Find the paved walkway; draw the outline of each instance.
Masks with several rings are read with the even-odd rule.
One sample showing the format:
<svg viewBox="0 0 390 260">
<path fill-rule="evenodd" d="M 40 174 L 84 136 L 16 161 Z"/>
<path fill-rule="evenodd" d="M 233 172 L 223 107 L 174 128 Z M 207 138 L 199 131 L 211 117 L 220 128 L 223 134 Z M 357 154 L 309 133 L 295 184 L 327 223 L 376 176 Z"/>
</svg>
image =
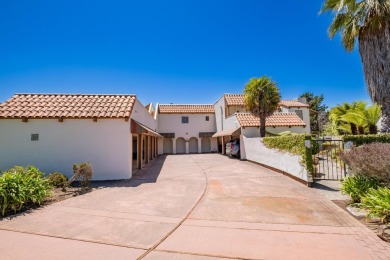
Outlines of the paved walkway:
<svg viewBox="0 0 390 260">
<path fill-rule="evenodd" d="M 137 177 L 130 181 L 112 183 L 109 187 L 36 210 L 31 213 L 0 221 L 0 259 L 7 259 L 135 259 L 140 258 L 151 259 L 317 259 L 389 259 L 390 253 L 389 246 L 378 238 L 368 229 L 331 202 L 313 190 L 282 175 L 248 162 L 244 162 L 215 154 L 161 156 Z"/>
</svg>

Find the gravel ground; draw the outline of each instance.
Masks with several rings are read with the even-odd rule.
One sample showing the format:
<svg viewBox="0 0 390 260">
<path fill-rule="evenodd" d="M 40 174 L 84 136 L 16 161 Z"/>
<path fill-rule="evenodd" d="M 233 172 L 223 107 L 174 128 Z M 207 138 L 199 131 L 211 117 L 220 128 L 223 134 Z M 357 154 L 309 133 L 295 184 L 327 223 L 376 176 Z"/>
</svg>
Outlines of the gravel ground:
<svg viewBox="0 0 390 260">
<path fill-rule="evenodd" d="M 340 185 L 341 185 L 340 181 L 334 180 L 322 180 L 314 182 L 312 188 L 314 189 L 320 194 L 330 200 L 350 200 L 349 196 L 345 195 L 343 195 L 340 191 Z"/>
</svg>

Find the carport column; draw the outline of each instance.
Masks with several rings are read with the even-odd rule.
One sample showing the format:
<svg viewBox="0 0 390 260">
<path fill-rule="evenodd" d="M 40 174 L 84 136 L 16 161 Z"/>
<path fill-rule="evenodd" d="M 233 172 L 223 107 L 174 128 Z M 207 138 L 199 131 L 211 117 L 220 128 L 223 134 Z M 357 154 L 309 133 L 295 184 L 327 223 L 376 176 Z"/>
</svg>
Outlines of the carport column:
<svg viewBox="0 0 390 260">
<path fill-rule="evenodd" d="M 137 143 L 138 141 L 137 150 L 137 168 L 140 169 L 142 168 L 142 134 L 138 134 L 137 137 Z"/>
<path fill-rule="evenodd" d="M 186 148 L 186 154 L 189 154 L 189 140 L 186 140 L 185 144 Z"/>
<path fill-rule="evenodd" d="M 159 138 L 156 138 L 156 144 L 155 157 L 158 157 L 158 146 L 159 148 L 158 141 L 159 143 Z"/>
<path fill-rule="evenodd" d="M 173 138 L 172 140 L 173 144 L 172 142 L 173 149 L 172 153 L 175 154 L 176 154 L 176 138 Z"/>
<path fill-rule="evenodd" d="M 199 137 L 198 140 L 198 153 L 202 153 L 202 137 Z M 206 138 L 208 137 L 203 137 Z"/>
<path fill-rule="evenodd" d="M 150 139 L 151 137 L 151 151 L 150 156 L 153 161 L 154 155 L 154 149 L 155 149 L 154 145 L 155 145 L 154 141 L 155 137 L 151 136 Z"/>
<path fill-rule="evenodd" d="M 146 140 L 144 141 L 146 141 L 145 146 L 146 148 L 145 155 L 146 163 L 145 161 L 146 165 L 149 161 L 149 137 L 150 136 L 146 135 Z"/>
<path fill-rule="evenodd" d="M 222 149 L 221 154 L 225 154 L 225 147 L 224 140 L 224 136 L 221 137 L 222 148 L 220 149 Z"/>
</svg>

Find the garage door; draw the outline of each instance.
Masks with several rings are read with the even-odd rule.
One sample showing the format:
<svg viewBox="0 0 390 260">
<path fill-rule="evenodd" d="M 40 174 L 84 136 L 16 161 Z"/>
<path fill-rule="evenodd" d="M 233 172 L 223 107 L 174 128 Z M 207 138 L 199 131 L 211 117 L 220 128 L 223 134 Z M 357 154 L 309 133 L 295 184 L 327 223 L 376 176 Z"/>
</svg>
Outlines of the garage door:
<svg viewBox="0 0 390 260">
<path fill-rule="evenodd" d="M 178 138 L 176 141 L 176 153 L 178 154 L 182 154 L 186 153 L 186 148 L 185 139 L 183 138 Z"/>
<path fill-rule="evenodd" d="M 172 154 L 173 152 L 173 142 L 171 138 L 164 138 L 163 143 L 163 153 L 166 154 Z"/>
<path fill-rule="evenodd" d="M 210 138 L 206 137 L 203 137 L 201 141 L 202 153 L 210 153 L 211 151 L 211 145 Z"/>
<path fill-rule="evenodd" d="M 197 138 L 193 137 L 191 139 L 190 137 L 189 144 L 189 153 L 198 153 L 198 142 Z"/>
</svg>

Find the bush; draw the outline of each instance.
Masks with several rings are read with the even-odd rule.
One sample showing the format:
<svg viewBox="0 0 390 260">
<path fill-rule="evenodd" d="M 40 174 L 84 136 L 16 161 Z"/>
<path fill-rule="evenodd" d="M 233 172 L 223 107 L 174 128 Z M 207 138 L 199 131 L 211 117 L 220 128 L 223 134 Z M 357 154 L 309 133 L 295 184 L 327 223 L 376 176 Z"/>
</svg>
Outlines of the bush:
<svg viewBox="0 0 390 260">
<path fill-rule="evenodd" d="M 25 168 L 18 166 L 4 172 L 0 177 L 0 207 L 2 215 L 9 211 L 13 211 L 15 212 L 21 209 L 25 205 L 41 204 L 46 197 L 50 196 L 51 186 L 48 181 L 44 176 L 44 174 L 34 167 L 28 166 Z"/>
<path fill-rule="evenodd" d="M 349 195 L 351 198 L 353 203 L 355 203 L 360 202 L 362 197 L 371 189 L 369 188 L 376 188 L 380 185 L 379 184 L 378 180 L 374 178 L 370 178 L 362 175 L 355 175 L 357 176 L 353 176 L 349 177 L 342 181 L 341 187 L 340 190 L 341 190 L 343 194 Z"/>
<path fill-rule="evenodd" d="M 67 184 L 68 178 L 64 175 L 58 172 L 53 172 L 55 173 L 51 173 L 48 177 L 48 180 L 51 185 L 55 187 L 62 187 L 62 188 L 66 186 Z"/>
<path fill-rule="evenodd" d="M 80 180 L 81 182 L 81 186 L 85 186 L 83 187 L 89 186 L 91 179 L 92 179 L 93 171 L 91 164 L 87 162 L 83 162 L 83 163 L 73 165 L 74 174 L 69 181 L 69 184 L 76 180 Z"/>
<path fill-rule="evenodd" d="M 351 141 L 356 146 L 360 146 L 364 144 L 374 143 L 378 142 L 379 143 L 390 143 L 390 134 L 377 134 L 375 135 L 353 135 L 344 136 L 343 139 L 344 142 L 348 142 Z"/>
<path fill-rule="evenodd" d="M 390 184 L 390 144 L 380 143 L 374 143 L 370 144 L 366 144 L 362 146 L 358 147 L 354 147 L 350 150 L 341 152 L 339 155 L 344 162 L 348 165 L 355 174 L 363 175 L 376 178 L 380 181 L 386 184 Z"/>
<path fill-rule="evenodd" d="M 378 217 L 382 220 L 381 221 L 385 223 L 390 221 L 390 189 L 389 189 L 385 187 L 381 187 L 377 189 L 370 189 L 366 195 L 361 198 L 361 202 L 360 205 L 364 207 L 367 211 L 367 217 Z"/>
</svg>

